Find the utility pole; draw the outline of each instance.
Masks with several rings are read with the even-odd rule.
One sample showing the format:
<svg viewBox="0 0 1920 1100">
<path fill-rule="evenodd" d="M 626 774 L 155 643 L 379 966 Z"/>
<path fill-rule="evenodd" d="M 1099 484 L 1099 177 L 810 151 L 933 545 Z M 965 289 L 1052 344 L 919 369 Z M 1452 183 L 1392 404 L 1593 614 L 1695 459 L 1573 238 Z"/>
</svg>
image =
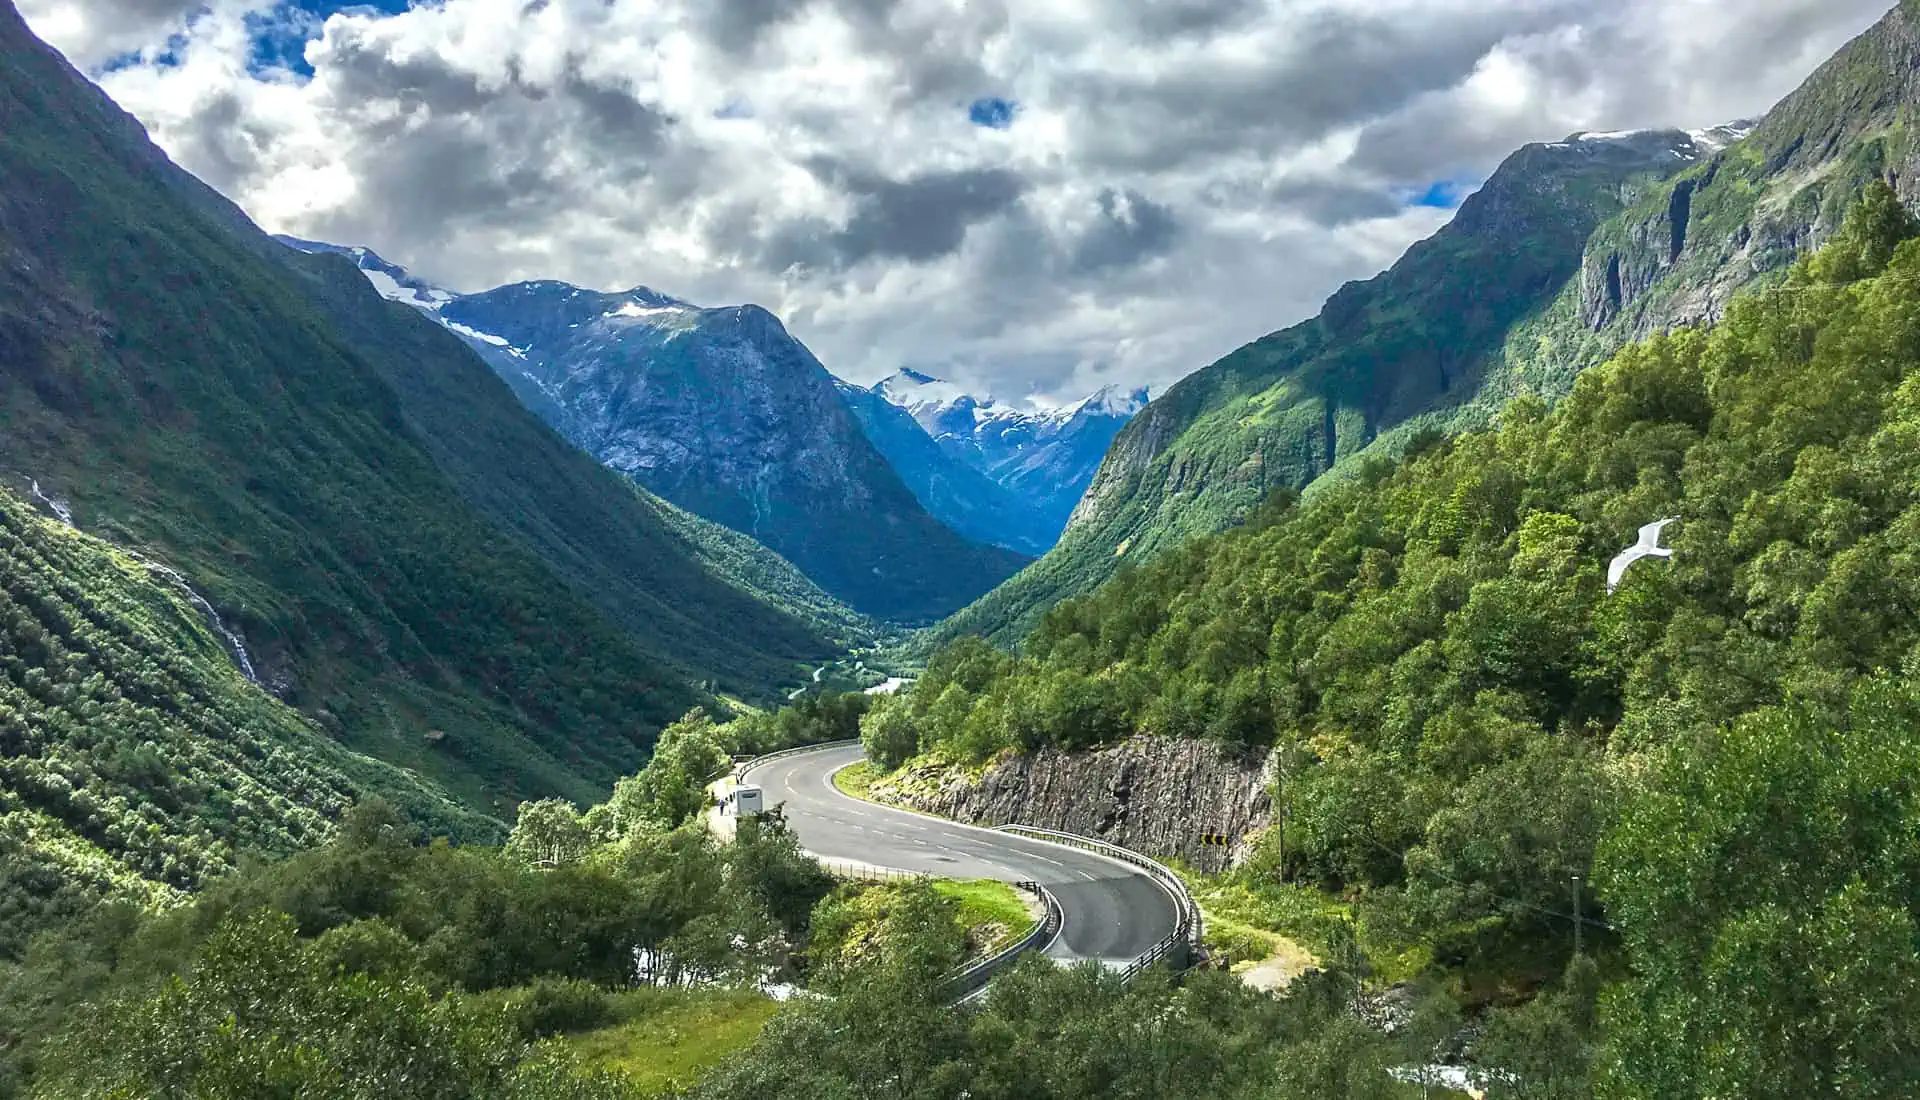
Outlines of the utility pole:
<svg viewBox="0 0 1920 1100">
<path fill-rule="evenodd" d="M 1574 875 L 1571 879 L 1571 889 L 1573 909 L 1574 933 L 1574 955 L 1577 959 L 1582 954 L 1582 928 L 1580 888 L 1580 876 Z"/>
</svg>

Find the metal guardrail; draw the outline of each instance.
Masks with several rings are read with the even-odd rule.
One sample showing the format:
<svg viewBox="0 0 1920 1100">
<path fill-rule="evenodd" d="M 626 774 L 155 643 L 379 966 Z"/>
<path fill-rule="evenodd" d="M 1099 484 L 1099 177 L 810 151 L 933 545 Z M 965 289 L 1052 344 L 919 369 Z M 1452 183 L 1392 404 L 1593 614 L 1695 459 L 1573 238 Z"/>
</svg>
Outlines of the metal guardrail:
<svg viewBox="0 0 1920 1100">
<path fill-rule="evenodd" d="M 1043 903 L 1044 913 L 1019 940 L 988 957 L 961 968 L 940 980 L 947 987 L 946 995 L 954 1004 L 965 1003 L 979 996 L 993 979 L 1016 962 L 1021 956 L 1050 942 L 1059 931 L 1064 921 L 1063 911 L 1052 893 L 1036 882 L 1022 881 L 1012 885 L 1036 895 Z M 822 867 L 835 877 L 860 881 L 888 882 L 930 879 L 933 875 L 832 858 L 815 856 Z"/>
<path fill-rule="evenodd" d="M 997 826 L 999 831 L 1087 850 L 1142 868 L 1174 898 L 1179 914 L 1175 929 L 1133 960 L 1122 972 L 1122 980 L 1129 980 L 1160 961 L 1171 959 L 1176 970 L 1184 970 L 1198 961 L 1204 936 L 1204 922 L 1200 909 L 1177 874 L 1149 857 L 1119 845 L 1069 832 L 1015 824 Z"/>
<path fill-rule="evenodd" d="M 732 774 L 737 781 L 744 777 L 747 771 L 773 760 L 793 755 L 834 747 L 858 744 L 859 740 L 855 738 L 797 746 L 745 759 L 736 758 Z"/>
<path fill-rule="evenodd" d="M 1064 917 L 1056 897 L 1037 882 L 1023 881 L 1013 885 L 1036 895 L 1044 904 L 1044 915 L 1020 940 L 997 953 L 966 968 L 948 979 L 948 994 L 955 1003 L 966 1003 L 983 993 L 993 978 L 1011 966 L 1023 955 L 1049 943 L 1060 930 Z"/>
<path fill-rule="evenodd" d="M 886 867 L 808 853 L 830 875 L 836 878 L 854 881 L 885 882 L 909 881 L 933 877 L 926 873 Z"/>
</svg>

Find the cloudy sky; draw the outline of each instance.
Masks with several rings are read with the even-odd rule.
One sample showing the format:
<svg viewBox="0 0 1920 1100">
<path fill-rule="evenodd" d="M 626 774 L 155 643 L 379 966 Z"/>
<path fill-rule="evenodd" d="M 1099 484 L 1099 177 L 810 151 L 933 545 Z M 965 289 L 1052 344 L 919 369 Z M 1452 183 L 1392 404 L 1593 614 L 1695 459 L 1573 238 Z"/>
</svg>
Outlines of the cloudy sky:
<svg viewBox="0 0 1920 1100">
<path fill-rule="evenodd" d="M 1308 316 L 1344 280 L 1370 275 L 1449 218 L 1453 205 L 1517 146 L 1582 130 L 1708 125 L 1761 112 L 1890 5 L 1888 0 L 479 0 L 339 6 L 324 0 L 22 0 L 29 23 L 145 123 L 168 152 L 275 231 L 371 247 L 423 276 L 466 291 L 537 276 L 613 290 L 642 284 L 708 305 L 755 301 L 777 311 L 835 373 L 864 383 L 909 364 L 1009 398 L 1071 399 L 1109 382 L 1162 386 L 1250 339 Z"/>
</svg>

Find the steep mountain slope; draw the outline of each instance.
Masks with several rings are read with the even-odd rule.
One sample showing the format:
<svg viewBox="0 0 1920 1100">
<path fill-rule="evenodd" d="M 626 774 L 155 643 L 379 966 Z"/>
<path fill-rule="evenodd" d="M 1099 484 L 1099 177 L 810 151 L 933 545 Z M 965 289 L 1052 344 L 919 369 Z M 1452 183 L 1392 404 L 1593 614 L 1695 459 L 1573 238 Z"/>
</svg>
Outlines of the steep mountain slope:
<svg viewBox="0 0 1920 1100">
<path fill-rule="evenodd" d="M 983 417 L 973 437 L 990 475 L 1017 495 L 1035 501 L 1056 539 L 1090 484 L 1116 436 L 1150 401 L 1145 387 L 1129 390 L 1109 385 L 1079 403 L 1044 416 L 998 413 Z"/>
<path fill-rule="evenodd" d="M 351 800 L 380 794 L 439 832 L 476 840 L 499 836 L 499 824 L 457 806 L 412 774 L 346 751 L 308 720 L 249 682 L 204 614 L 164 571 L 41 515 L 10 491 L 0 487 L 0 959 L 16 952 L 27 936 L 105 896 L 160 900 L 232 869 L 239 852 L 285 853 L 322 841 Z"/>
<path fill-rule="evenodd" d="M 945 633 L 981 632 L 1013 642 L 1059 599 L 1086 591 L 1122 566 L 1232 522 L 1275 488 L 1304 485 L 1393 425 L 1477 391 L 1515 323 L 1547 305 L 1577 271 L 1585 242 L 1599 224 L 1628 205 L 1645 187 L 1704 153 L 1689 135 L 1677 131 L 1526 147 L 1508 159 L 1440 232 L 1410 249 L 1387 273 L 1337 291 L 1318 317 L 1250 344 L 1176 384 L 1121 430 L 1054 552 L 942 627 Z"/>
<path fill-rule="evenodd" d="M 1055 541 L 1059 528 L 1050 528 L 1031 502 L 1012 493 L 964 459 L 956 457 L 934 440 L 907 410 L 892 403 L 875 390 L 837 380 L 837 388 L 865 434 L 926 509 L 944 523 L 970 539 L 1034 556 L 1045 552 Z"/>
<path fill-rule="evenodd" d="M 1300 488 L 1361 456 L 1403 446 L 1422 432 L 1480 426 L 1517 393 L 1562 396 L 1580 370 L 1646 333 L 1717 317 L 1735 290 L 1772 276 L 1833 231 L 1840 213 L 1868 179 L 1892 173 L 1909 203 L 1920 199 L 1911 133 L 1920 92 L 1920 7 L 1908 1 L 1837 55 L 1761 121 L 1699 132 L 1584 135 L 1516 152 L 1462 208 L 1453 222 L 1377 279 L 1341 288 L 1318 318 L 1255 342 L 1180 382 L 1123 430 L 1056 550 L 944 626 L 944 633 L 981 632 L 1011 643 L 1026 632 L 1044 609 L 1185 538 L 1231 524 L 1273 488 Z"/>
<path fill-rule="evenodd" d="M 659 638 L 655 650 L 696 677 L 756 698 L 769 697 L 768 686 L 792 681 L 808 661 L 840 651 L 870 635 L 873 624 L 820 589 L 786 561 L 752 540 L 683 511 L 606 470 L 503 399 L 497 387 L 467 385 L 472 365 L 456 345 L 406 312 L 368 301 L 363 283 L 336 264 L 297 254 L 287 258 L 313 279 L 315 295 L 391 384 L 407 409 L 410 422 L 469 502 L 518 533 L 559 572 L 617 622 L 643 638 Z M 348 257 L 388 300 L 436 303 L 451 300 L 451 293 L 419 282 L 363 249 Z M 485 358 L 510 352 L 498 340 L 428 313 Z M 421 363 L 443 361 L 443 370 L 422 370 Z M 769 613 L 769 603 L 793 619 Z"/>
<path fill-rule="evenodd" d="M 770 313 L 753 305 L 705 310 L 640 287 L 622 294 L 602 294 L 555 282 L 532 282 L 455 298 L 438 306 L 437 315 L 496 348 L 492 361 L 503 374 L 517 374 L 546 398 L 532 406 L 582 449 L 682 508 L 755 538 L 786 558 L 828 591 L 865 613 L 905 622 L 929 621 L 961 606 L 1013 572 L 1025 559 L 1009 552 L 968 542 L 928 514 L 865 436 L 825 369 Z"/>
<path fill-rule="evenodd" d="M 1148 403 L 1148 390 L 1106 387 L 1077 404 L 1050 411 L 1027 412 L 970 394 L 954 384 L 905 368 L 872 387 L 871 392 L 908 412 L 944 452 L 986 474 L 1031 509 L 1049 547 L 1056 540 L 1120 429 Z"/>
<path fill-rule="evenodd" d="M 1920 355 L 1920 222 L 1876 184 L 1825 250 L 1794 269 L 1780 291 L 1755 287 L 1712 329 L 1658 336 L 1583 374 L 1557 409 L 1530 398 L 1509 405 L 1497 430 L 1467 433 L 1260 512 L 1240 528 L 1188 543 L 1051 613 L 1017 658 L 968 638 L 937 657 L 912 689 L 868 716 L 873 743 L 959 765 L 1049 746 L 1074 749 L 1144 733 L 1274 748 L 1283 823 L 1251 841 L 1239 883 L 1275 897 L 1333 885 L 1369 955 L 1481 970 L 1567 958 L 1573 919 L 1597 918 L 1588 933 L 1613 971 L 1600 1010 L 1617 1046 L 1594 1067 L 1630 1084 L 1558 1093 L 1649 1097 L 1791 1095 L 1914 1091 L 1917 1070 L 1904 1041 L 1883 1041 L 1916 981 L 1920 800 L 1913 762 L 1920 731 Z M 1666 533 L 1671 559 L 1641 561 L 1610 591 L 1607 562 L 1656 517 L 1678 517 Z M 940 789 L 939 774 L 916 774 L 918 790 Z"/>
<path fill-rule="evenodd" d="M 553 281 L 524 283 L 466 296 L 421 280 L 369 249 L 280 236 L 275 239 L 304 254 L 345 256 L 384 298 L 411 306 L 459 338 L 488 363 L 529 409 L 588 453 L 711 521 L 710 529 L 747 533 L 805 560 L 805 569 L 838 586 L 873 614 L 913 622 L 942 614 L 1006 575 L 1021 560 L 965 544 L 916 513 L 937 501 L 968 523 L 937 517 L 977 541 L 1021 552 L 1020 516 L 998 514 L 1005 502 L 970 492 L 981 487 L 947 461 L 925 470 L 913 441 L 885 436 L 865 441 L 830 409 L 820 417 L 822 383 L 844 390 L 774 319 L 756 307 L 708 311 L 641 287 L 622 295 L 605 295 Z M 793 572 L 765 596 L 841 636 L 867 634 L 872 625 L 769 552 L 753 575 Z M 880 467 L 894 459 L 881 443 L 900 449 L 922 509 L 905 502 Z M 899 566 L 904 553 L 959 565 L 945 582 Z M 848 541 L 840 524 L 850 518 L 891 533 L 879 541 Z M 744 316 L 757 320 L 745 339 L 737 323 Z M 1014 538 L 992 537 L 995 527 L 1013 531 Z M 750 552 L 750 538 L 739 541 L 738 552 Z"/>
<path fill-rule="evenodd" d="M 0 16 L 0 286 L 0 400 L 9 430 L 0 437 L 0 469 L 33 475 L 68 498 L 79 526 L 169 562 L 193 581 L 246 643 L 266 683 L 350 746 L 435 774 L 477 805 L 532 794 L 587 795 L 641 759 L 655 729 L 704 697 L 688 681 L 698 676 L 766 690 L 835 640 L 720 577 L 640 497 L 540 426 L 454 337 L 375 294 L 349 263 L 331 257 L 296 258 L 152 147 L 138 125 L 31 35 L 9 5 Z"/>
</svg>

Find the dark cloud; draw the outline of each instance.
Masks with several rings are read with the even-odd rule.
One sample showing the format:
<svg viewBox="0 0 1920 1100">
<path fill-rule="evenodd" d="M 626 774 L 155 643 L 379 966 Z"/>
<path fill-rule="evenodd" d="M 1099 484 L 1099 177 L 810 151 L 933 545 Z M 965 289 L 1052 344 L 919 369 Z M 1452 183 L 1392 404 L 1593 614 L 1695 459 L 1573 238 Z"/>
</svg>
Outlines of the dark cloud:
<svg viewBox="0 0 1920 1100">
<path fill-rule="evenodd" d="M 817 177 L 841 190 L 853 200 L 853 213 L 842 228 L 816 220 L 780 230 L 769 243 L 765 254 L 776 270 L 796 265 L 808 268 L 844 269 L 874 257 L 924 263 L 958 252 L 970 227 L 994 216 L 1016 203 L 1028 188 L 1028 182 L 1008 170 L 986 169 L 928 173 L 897 180 L 819 161 L 811 166 Z"/>
<path fill-rule="evenodd" d="M 1156 0 L 1129 7 L 1119 23 L 1134 29 L 1140 41 L 1152 42 L 1174 37 L 1213 35 L 1243 25 L 1259 15 L 1264 8 L 1260 0 Z"/>
<path fill-rule="evenodd" d="M 1330 228 L 1358 221 L 1393 216 L 1402 206 L 1382 189 L 1367 183 L 1344 180 L 1300 180 L 1283 182 L 1268 189 L 1267 198 L 1271 203 L 1301 216 L 1316 224 Z"/>
<path fill-rule="evenodd" d="M 1454 87 L 1469 76 L 1488 51 L 1510 36 L 1551 24 L 1579 0 L 1546 0 L 1520 5 L 1509 0 L 1483 13 L 1435 21 L 1328 9 L 1301 16 L 1289 30 L 1289 46 L 1265 66 L 1193 66 L 1167 75 L 1118 72 L 1081 74 L 1063 81 L 1063 93 L 1090 118 L 1083 132 L 1084 153 L 1093 163 L 1138 170 L 1159 169 L 1234 152 L 1278 151 L 1314 141 L 1334 131 L 1393 113 L 1429 92 Z"/>
<path fill-rule="evenodd" d="M 197 126 L 176 135 L 170 152 L 174 161 L 187 165 L 204 182 L 225 194 L 233 195 L 254 171 L 257 150 L 252 142 L 246 140 L 247 120 L 239 96 L 230 91 L 214 96 L 202 106 L 196 117 Z"/>
<path fill-rule="evenodd" d="M 89 71 L 110 63 L 119 55 L 158 46 L 174 34 L 185 29 L 191 19 L 207 10 L 206 0 L 99 0 L 78 2 L 57 0 L 18 0 L 21 13 L 33 27 L 62 8 L 77 7 L 85 15 L 84 28 L 76 38 L 54 43 L 76 66 Z"/>
<path fill-rule="evenodd" d="M 1129 267 L 1166 252 L 1172 245 L 1179 231 L 1178 221 L 1169 207 L 1152 201 L 1133 189 L 1108 189 L 1103 191 L 1099 199 L 1100 214 L 1093 227 L 1081 237 L 1074 248 L 1072 266 L 1075 271 L 1085 273 L 1116 267 Z"/>
<path fill-rule="evenodd" d="M 376 242 L 402 253 L 425 250 L 450 235 L 482 229 L 509 230 L 543 224 L 570 211 L 597 211 L 589 197 L 594 187 L 612 179 L 629 188 L 650 181 L 649 165 L 667 148 L 674 120 L 621 90 L 584 78 L 573 58 L 551 86 L 529 82 L 513 63 L 503 87 L 486 87 L 476 75 L 428 54 L 397 61 L 390 52 L 347 34 L 332 40 L 324 63 L 327 94 L 340 115 L 355 118 L 360 140 L 344 153 L 363 194 L 373 199 L 335 213 L 316 228 L 341 239 Z M 195 133 L 219 132 L 221 119 L 198 118 Z"/>
<path fill-rule="evenodd" d="M 711 42 L 723 51 L 738 55 L 751 53 L 766 31 L 799 15 L 807 5 L 793 0 L 706 0 L 701 25 Z"/>
</svg>

